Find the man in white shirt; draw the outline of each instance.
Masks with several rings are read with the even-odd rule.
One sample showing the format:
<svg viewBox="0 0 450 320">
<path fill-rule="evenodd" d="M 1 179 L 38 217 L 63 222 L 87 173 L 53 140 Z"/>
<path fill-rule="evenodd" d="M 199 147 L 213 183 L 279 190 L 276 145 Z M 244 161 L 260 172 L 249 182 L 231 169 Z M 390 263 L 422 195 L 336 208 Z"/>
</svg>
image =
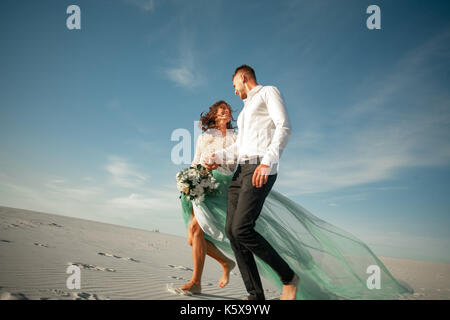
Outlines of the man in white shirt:
<svg viewBox="0 0 450 320">
<path fill-rule="evenodd" d="M 242 65 L 236 69 L 233 78 L 233 85 L 235 92 L 244 102 L 244 107 L 238 117 L 238 126 L 239 130 L 236 142 L 227 148 L 218 151 L 205 161 L 207 168 L 211 170 L 222 164 L 237 161 L 237 166 L 228 190 L 228 203 L 226 225 L 225 231 L 229 239 L 247 290 L 250 295 L 245 299 L 252 300 L 264 300 L 265 298 L 260 278 L 253 254 L 259 257 L 271 267 L 279 275 L 283 285 L 282 299 L 295 300 L 299 278 L 289 266 L 273 248 L 258 232 L 254 230 L 255 222 L 260 213 L 266 197 L 270 191 L 276 179 L 279 167 L 279 158 L 291 135 L 291 128 L 286 108 L 280 93 L 276 87 L 258 85 L 254 71 L 250 66 Z"/>
</svg>

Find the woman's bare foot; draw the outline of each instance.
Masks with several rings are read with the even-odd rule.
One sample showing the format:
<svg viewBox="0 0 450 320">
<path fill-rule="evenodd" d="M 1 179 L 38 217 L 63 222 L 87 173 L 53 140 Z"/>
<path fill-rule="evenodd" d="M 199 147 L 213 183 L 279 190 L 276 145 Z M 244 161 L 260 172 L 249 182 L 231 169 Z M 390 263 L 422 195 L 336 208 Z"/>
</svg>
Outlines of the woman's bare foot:
<svg viewBox="0 0 450 320">
<path fill-rule="evenodd" d="M 201 292 L 201 284 L 199 283 L 193 282 L 192 280 L 190 281 L 184 285 L 178 288 L 184 291 L 188 291 L 193 294 L 200 294 Z"/>
<path fill-rule="evenodd" d="M 236 264 L 234 261 L 230 260 L 228 260 L 224 266 L 223 264 L 223 273 L 222 277 L 219 281 L 219 282 L 218 286 L 221 288 L 225 287 L 228 284 L 229 280 L 229 275 L 232 269 L 233 270 L 235 268 Z"/>
</svg>

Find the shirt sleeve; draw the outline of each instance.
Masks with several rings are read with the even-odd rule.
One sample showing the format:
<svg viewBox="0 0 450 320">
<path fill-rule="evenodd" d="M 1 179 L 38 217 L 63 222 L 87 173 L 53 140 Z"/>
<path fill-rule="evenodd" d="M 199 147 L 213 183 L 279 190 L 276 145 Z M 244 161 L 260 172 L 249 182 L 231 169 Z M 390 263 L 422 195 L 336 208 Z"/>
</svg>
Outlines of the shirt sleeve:
<svg viewBox="0 0 450 320">
<path fill-rule="evenodd" d="M 292 130 L 287 111 L 281 94 L 277 88 L 273 86 L 268 86 L 264 95 L 263 96 L 266 103 L 269 115 L 272 119 L 275 125 L 275 130 L 270 144 L 261 161 L 261 163 L 271 167 L 279 163 L 280 157 L 292 134 Z"/>
<path fill-rule="evenodd" d="M 238 134 L 236 138 L 232 138 L 235 140 L 232 144 L 225 148 L 220 150 L 215 151 L 216 158 L 220 160 L 218 160 L 220 164 L 229 163 L 233 163 L 237 161 L 238 154 L 239 150 L 239 143 L 238 145 L 239 137 L 239 131 Z"/>
<path fill-rule="evenodd" d="M 194 158 L 191 164 L 191 167 L 193 167 L 200 163 L 201 155 L 202 151 L 202 147 L 201 145 L 203 140 L 202 139 L 203 134 L 200 134 L 197 139 Z"/>
</svg>

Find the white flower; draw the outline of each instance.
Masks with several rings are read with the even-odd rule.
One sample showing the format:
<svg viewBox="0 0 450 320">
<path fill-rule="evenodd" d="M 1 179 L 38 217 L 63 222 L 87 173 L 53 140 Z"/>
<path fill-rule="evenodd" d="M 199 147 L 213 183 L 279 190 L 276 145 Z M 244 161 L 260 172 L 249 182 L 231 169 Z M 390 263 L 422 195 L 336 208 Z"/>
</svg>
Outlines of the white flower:
<svg viewBox="0 0 450 320">
<path fill-rule="evenodd" d="M 177 182 L 177 188 L 179 191 L 183 191 L 187 188 L 189 188 L 189 184 L 183 182 L 179 182 L 178 184 Z"/>
<path fill-rule="evenodd" d="M 194 199 L 194 200 L 197 204 L 203 201 L 204 201 L 205 196 L 206 195 L 202 194 L 201 195 Z"/>
<path fill-rule="evenodd" d="M 205 188 L 210 187 L 210 184 L 208 180 L 206 179 L 202 179 L 201 183 L 200 181 L 200 186 L 204 187 Z"/>
<path fill-rule="evenodd" d="M 191 169 L 188 169 L 188 177 L 191 178 L 195 178 L 193 177 L 197 176 L 197 170 L 193 168 L 189 168 Z"/>
<path fill-rule="evenodd" d="M 202 186 L 198 185 L 194 188 L 194 190 L 195 194 L 199 196 L 203 194 L 204 192 L 204 188 Z"/>
</svg>

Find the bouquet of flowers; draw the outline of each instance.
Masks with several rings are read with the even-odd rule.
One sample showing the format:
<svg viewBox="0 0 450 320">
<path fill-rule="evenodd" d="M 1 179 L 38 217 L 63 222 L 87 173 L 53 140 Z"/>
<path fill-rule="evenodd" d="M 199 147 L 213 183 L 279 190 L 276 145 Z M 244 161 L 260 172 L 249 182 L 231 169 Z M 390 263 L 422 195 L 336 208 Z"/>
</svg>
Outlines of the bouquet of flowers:
<svg viewBox="0 0 450 320">
<path fill-rule="evenodd" d="M 177 184 L 177 188 L 180 192 L 185 194 L 188 200 L 194 200 L 197 204 L 203 201 L 206 194 L 212 194 L 216 193 L 219 186 L 212 174 L 207 168 L 200 164 L 198 164 L 194 167 L 188 167 L 178 172 L 176 176 Z M 181 199 L 181 193 L 180 196 Z"/>
</svg>

